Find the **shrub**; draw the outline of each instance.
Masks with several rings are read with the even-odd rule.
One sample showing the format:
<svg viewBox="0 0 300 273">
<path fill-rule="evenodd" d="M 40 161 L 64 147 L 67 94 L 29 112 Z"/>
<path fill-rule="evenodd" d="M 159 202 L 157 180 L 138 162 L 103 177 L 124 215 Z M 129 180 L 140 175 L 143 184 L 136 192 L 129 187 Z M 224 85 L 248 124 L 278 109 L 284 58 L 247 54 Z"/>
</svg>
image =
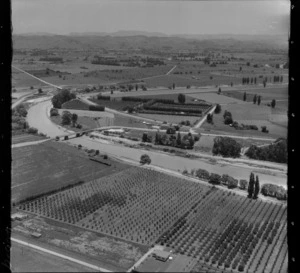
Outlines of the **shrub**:
<svg viewBox="0 0 300 273">
<path fill-rule="evenodd" d="M 248 188 L 248 181 L 243 179 L 242 178 L 239 182 L 239 185 L 240 189 L 245 190 Z"/>
<path fill-rule="evenodd" d="M 226 116 L 224 120 L 224 124 L 228 125 L 233 123 L 233 120 L 231 116 Z"/>
<path fill-rule="evenodd" d="M 209 183 L 219 185 L 221 182 L 221 176 L 218 174 L 216 174 L 212 173 L 209 178 Z"/>
<path fill-rule="evenodd" d="M 33 127 L 31 127 L 27 129 L 27 133 L 32 134 L 37 134 L 38 132 L 39 131 L 35 128 Z"/>
<path fill-rule="evenodd" d="M 71 122 L 72 118 L 72 114 L 68 111 L 63 111 L 62 116 L 62 124 L 65 125 L 69 125 Z"/>
<path fill-rule="evenodd" d="M 200 137 L 196 135 L 194 138 L 195 143 L 196 142 L 200 140 Z"/>
<path fill-rule="evenodd" d="M 149 155 L 145 154 L 143 154 L 140 159 L 140 163 L 143 165 L 146 164 L 150 164 L 151 163 L 151 159 L 150 159 Z"/>
<path fill-rule="evenodd" d="M 59 114 L 58 110 L 55 108 L 51 108 L 50 113 L 51 118 L 53 116 L 58 116 Z"/>
<path fill-rule="evenodd" d="M 210 174 L 207 170 L 199 169 L 197 170 L 196 171 L 196 177 L 201 178 L 199 179 L 209 180 L 210 176 Z"/>
<path fill-rule="evenodd" d="M 108 159 L 108 157 L 106 154 L 104 155 L 103 156 L 104 159 Z"/>
<path fill-rule="evenodd" d="M 231 189 L 236 188 L 238 185 L 238 180 L 233 178 L 234 179 L 230 179 L 228 182 L 228 188 Z"/>
</svg>

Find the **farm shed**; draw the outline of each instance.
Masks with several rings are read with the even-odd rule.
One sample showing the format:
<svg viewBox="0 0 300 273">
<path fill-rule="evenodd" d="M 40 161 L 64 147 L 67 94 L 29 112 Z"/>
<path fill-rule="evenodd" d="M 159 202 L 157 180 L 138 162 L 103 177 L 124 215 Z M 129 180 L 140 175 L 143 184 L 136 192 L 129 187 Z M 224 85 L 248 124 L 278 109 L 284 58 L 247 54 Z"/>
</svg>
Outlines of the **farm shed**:
<svg viewBox="0 0 300 273">
<path fill-rule="evenodd" d="M 196 259 L 183 255 L 176 255 L 166 251 L 157 250 L 152 254 L 154 255 L 149 256 L 136 268 L 131 272 L 190 272 L 192 268 L 196 263 Z"/>
</svg>

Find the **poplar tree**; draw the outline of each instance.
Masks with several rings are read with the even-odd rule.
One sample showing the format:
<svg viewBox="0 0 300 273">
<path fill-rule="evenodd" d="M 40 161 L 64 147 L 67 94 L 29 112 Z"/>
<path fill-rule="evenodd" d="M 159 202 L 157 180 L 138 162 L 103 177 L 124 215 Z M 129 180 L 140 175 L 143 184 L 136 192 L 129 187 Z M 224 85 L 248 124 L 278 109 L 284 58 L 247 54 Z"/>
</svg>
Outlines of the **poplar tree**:
<svg viewBox="0 0 300 273">
<path fill-rule="evenodd" d="M 256 104 L 257 99 L 257 95 L 255 94 L 253 98 L 253 103 Z"/>
<path fill-rule="evenodd" d="M 243 101 L 246 101 L 247 97 L 246 91 L 245 93 L 244 91 Z"/>
<path fill-rule="evenodd" d="M 258 96 L 257 104 L 260 105 L 261 101 L 261 96 Z"/>
<path fill-rule="evenodd" d="M 259 180 L 258 176 L 256 176 L 256 180 L 254 186 L 254 188 L 253 199 L 257 199 L 258 195 L 260 191 L 260 187 Z"/>
<path fill-rule="evenodd" d="M 254 189 L 254 185 L 255 181 L 254 175 L 251 171 L 248 187 L 248 198 L 252 198 L 253 196 Z"/>
</svg>

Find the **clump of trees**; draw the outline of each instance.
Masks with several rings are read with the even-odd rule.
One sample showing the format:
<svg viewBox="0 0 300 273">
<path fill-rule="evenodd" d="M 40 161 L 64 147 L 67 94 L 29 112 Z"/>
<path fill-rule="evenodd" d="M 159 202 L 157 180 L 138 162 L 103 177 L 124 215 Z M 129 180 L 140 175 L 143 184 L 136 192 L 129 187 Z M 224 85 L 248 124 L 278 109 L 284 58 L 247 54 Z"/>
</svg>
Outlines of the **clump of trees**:
<svg viewBox="0 0 300 273">
<path fill-rule="evenodd" d="M 71 100 L 76 98 L 76 96 L 75 94 L 70 92 L 70 90 L 64 89 L 57 94 L 53 96 L 51 102 L 52 100 L 53 107 L 56 108 L 60 109 L 63 103 L 64 103 Z"/>
<path fill-rule="evenodd" d="M 144 154 L 140 157 L 140 164 L 145 165 L 146 164 L 150 164 L 151 162 L 151 158 L 148 156 L 150 155 Z"/>
<path fill-rule="evenodd" d="M 287 190 L 285 189 L 281 186 L 276 185 L 272 184 L 263 184 L 261 188 L 261 194 L 265 195 L 263 196 L 268 196 L 277 198 L 279 200 L 287 200 Z"/>
<path fill-rule="evenodd" d="M 177 134 L 177 136 L 174 134 L 160 134 L 156 133 L 154 141 L 154 144 L 159 145 L 177 147 L 175 148 L 188 149 L 193 149 L 194 145 L 195 142 L 199 140 L 199 136 L 195 136 L 194 138 L 190 132 L 182 137 L 179 131 Z"/>
<path fill-rule="evenodd" d="M 27 110 L 26 110 L 24 105 L 22 103 L 12 110 L 12 134 L 15 135 L 19 131 L 25 132 L 25 130 L 29 128 L 29 126 L 25 119 L 27 115 Z"/>
<path fill-rule="evenodd" d="M 233 139 L 229 137 L 216 137 L 214 140 L 214 144 L 212 152 L 213 152 L 213 155 L 221 155 L 224 157 L 231 157 L 235 158 L 240 157 L 241 148 L 241 144 L 240 144 L 236 141 Z"/>
<path fill-rule="evenodd" d="M 287 163 L 287 154 L 288 156 L 287 149 L 287 141 L 286 139 L 282 139 L 279 141 L 271 144 L 271 145 L 264 147 L 258 147 L 255 145 L 251 145 L 249 149 L 246 151 L 245 155 L 252 159 L 270 161 L 280 163 Z"/>
</svg>

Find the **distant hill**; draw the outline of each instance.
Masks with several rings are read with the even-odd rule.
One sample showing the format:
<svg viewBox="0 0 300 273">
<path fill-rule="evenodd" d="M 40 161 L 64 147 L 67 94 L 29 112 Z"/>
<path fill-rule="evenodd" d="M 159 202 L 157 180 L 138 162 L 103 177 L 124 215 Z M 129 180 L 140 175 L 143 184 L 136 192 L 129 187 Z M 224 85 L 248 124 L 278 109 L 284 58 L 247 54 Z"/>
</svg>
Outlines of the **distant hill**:
<svg viewBox="0 0 300 273">
<path fill-rule="evenodd" d="M 130 34 L 126 31 L 121 31 L 114 34 L 119 36 L 106 35 L 106 33 L 91 33 L 67 35 L 40 34 L 13 35 L 13 44 L 15 49 L 71 49 L 75 50 L 104 49 L 121 49 L 125 50 L 132 49 L 161 50 L 201 50 L 206 49 L 236 51 L 258 51 L 283 50 L 288 51 L 288 41 L 282 36 L 265 36 L 237 35 L 232 37 L 224 35 L 219 36 L 215 35 L 196 35 L 197 37 L 192 38 L 191 35 L 182 35 L 185 37 L 177 37 L 173 36 L 167 37 L 139 35 L 126 36 Z M 161 33 L 148 33 L 148 35 L 164 35 Z M 145 32 L 133 32 L 136 34 Z"/>
<path fill-rule="evenodd" d="M 156 37 L 167 37 L 169 36 L 163 33 L 157 32 L 135 31 L 128 31 L 122 30 L 120 31 L 110 33 L 106 32 L 83 32 L 85 33 L 77 32 L 73 32 L 68 35 L 73 36 L 103 36 L 120 37 L 137 36 Z"/>
</svg>

